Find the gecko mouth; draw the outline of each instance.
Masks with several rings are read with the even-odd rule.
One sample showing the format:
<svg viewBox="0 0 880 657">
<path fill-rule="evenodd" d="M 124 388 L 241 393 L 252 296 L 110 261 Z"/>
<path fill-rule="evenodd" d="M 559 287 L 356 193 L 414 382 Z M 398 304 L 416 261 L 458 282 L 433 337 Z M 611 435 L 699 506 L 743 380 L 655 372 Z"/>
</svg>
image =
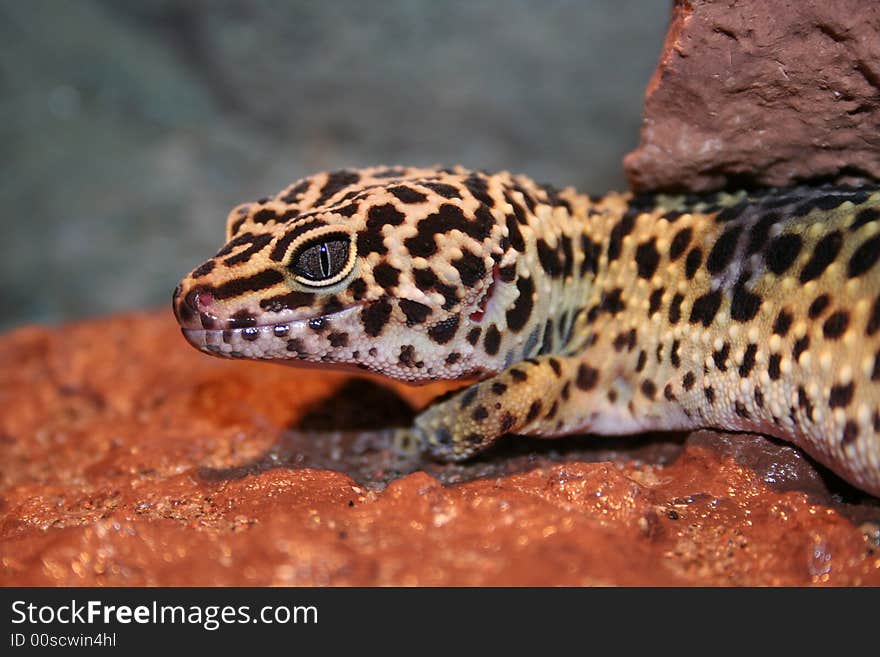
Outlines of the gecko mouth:
<svg viewBox="0 0 880 657">
<path fill-rule="evenodd" d="M 321 351 L 320 344 L 333 329 L 349 324 L 363 304 L 355 304 L 330 313 L 292 319 L 277 318 L 271 322 L 259 322 L 246 326 L 211 328 L 188 326 L 180 321 L 182 334 L 191 345 L 200 350 L 216 355 L 232 357 L 274 359 L 297 357 L 301 358 Z"/>
</svg>

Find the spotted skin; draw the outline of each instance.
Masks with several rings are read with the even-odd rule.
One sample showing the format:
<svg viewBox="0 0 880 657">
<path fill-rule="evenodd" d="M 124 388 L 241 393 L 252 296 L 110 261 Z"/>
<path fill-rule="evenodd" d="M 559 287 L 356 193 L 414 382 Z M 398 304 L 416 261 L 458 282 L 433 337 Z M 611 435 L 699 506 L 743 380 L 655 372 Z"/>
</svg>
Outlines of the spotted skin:
<svg viewBox="0 0 880 657">
<path fill-rule="evenodd" d="M 637 196 L 613 193 L 596 199 L 505 173 L 489 174 L 461 169 L 419 169 L 394 167 L 322 173 L 297 182 L 273 197 L 240 206 L 229 215 L 226 246 L 182 280 L 175 293 L 174 309 L 186 337 L 195 347 L 216 355 L 363 369 L 412 383 L 473 377 L 477 382 L 427 407 L 410 427 L 393 431 L 395 446 L 453 460 L 475 455 L 505 433 L 551 436 L 585 432 L 612 434 L 705 427 L 766 433 L 794 443 L 857 486 L 876 495 L 880 489 L 880 189 L 829 186 L 691 196 Z"/>
</svg>

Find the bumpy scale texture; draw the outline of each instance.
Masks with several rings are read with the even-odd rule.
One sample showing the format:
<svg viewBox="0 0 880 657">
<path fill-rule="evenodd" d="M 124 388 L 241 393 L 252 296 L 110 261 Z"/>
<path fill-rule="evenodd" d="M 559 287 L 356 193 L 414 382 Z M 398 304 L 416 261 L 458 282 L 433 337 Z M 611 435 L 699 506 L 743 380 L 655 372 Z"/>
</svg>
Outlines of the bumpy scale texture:
<svg viewBox="0 0 880 657">
<path fill-rule="evenodd" d="M 228 219 L 227 245 L 180 282 L 173 305 L 186 338 L 197 348 L 219 356 L 290 361 L 321 366 L 353 366 L 412 383 L 475 377 L 478 382 L 436 402 L 418 416 L 413 426 L 392 431 L 393 444 L 404 450 L 426 450 L 443 459 L 467 458 L 507 433 L 549 436 L 586 432 L 613 434 L 706 427 L 759 432 L 792 441 L 861 489 L 880 493 L 880 188 L 819 187 L 690 196 L 636 196 L 612 193 L 597 199 L 506 173 L 488 174 L 461 169 L 374 168 L 323 173 L 298 181 L 277 195 L 235 208 Z"/>
</svg>

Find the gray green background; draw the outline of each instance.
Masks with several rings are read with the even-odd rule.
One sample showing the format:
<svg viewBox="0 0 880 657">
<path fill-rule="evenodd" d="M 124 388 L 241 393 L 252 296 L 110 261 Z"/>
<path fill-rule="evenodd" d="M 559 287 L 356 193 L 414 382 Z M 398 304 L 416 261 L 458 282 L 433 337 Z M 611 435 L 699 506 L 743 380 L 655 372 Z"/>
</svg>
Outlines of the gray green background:
<svg viewBox="0 0 880 657">
<path fill-rule="evenodd" d="M 379 164 L 462 164 L 477 168 L 514 170 L 557 185 L 573 184 L 592 193 L 625 186 L 620 158 L 636 144 L 643 92 L 659 54 L 670 8 L 665 0 L 617 2 L 404 0 L 299 2 L 80 0 L 0 0 L 0 223 L 2 227 L 0 330 L 31 322 L 55 322 L 109 312 L 166 304 L 179 277 L 221 246 L 225 216 L 232 205 L 276 191 L 294 179 L 325 168 Z"/>
</svg>

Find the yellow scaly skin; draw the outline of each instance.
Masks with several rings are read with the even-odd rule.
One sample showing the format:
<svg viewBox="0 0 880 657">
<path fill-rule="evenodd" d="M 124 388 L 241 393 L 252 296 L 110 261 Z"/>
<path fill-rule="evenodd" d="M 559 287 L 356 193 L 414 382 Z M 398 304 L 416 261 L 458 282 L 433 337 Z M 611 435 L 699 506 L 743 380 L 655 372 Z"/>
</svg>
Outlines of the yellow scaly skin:
<svg viewBox="0 0 880 657">
<path fill-rule="evenodd" d="M 412 383 L 474 377 L 480 381 L 428 407 L 409 428 L 393 430 L 394 443 L 403 450 L 426 450 L 443 459 L 464 459 L 508 433 L 549 436 L 588 432 L 614 434 L 703 427 L 764 433 L 791 441 L 855 485 L 880 496 L 880 190 L 873 188 L 812 187 L 692 196 L 646 196 L 613 193 L 596 199 L 505 173 L 489 174 L 461 169 L 373 168 L 322 173 L 297 182 L 273 197 L 237 207 L 229 216 L 226 247 L 183 279 L 174 296 L 174 311 L 190 344 L 214 355 L 335 366 L 353 366 Z"/>
</svg>

